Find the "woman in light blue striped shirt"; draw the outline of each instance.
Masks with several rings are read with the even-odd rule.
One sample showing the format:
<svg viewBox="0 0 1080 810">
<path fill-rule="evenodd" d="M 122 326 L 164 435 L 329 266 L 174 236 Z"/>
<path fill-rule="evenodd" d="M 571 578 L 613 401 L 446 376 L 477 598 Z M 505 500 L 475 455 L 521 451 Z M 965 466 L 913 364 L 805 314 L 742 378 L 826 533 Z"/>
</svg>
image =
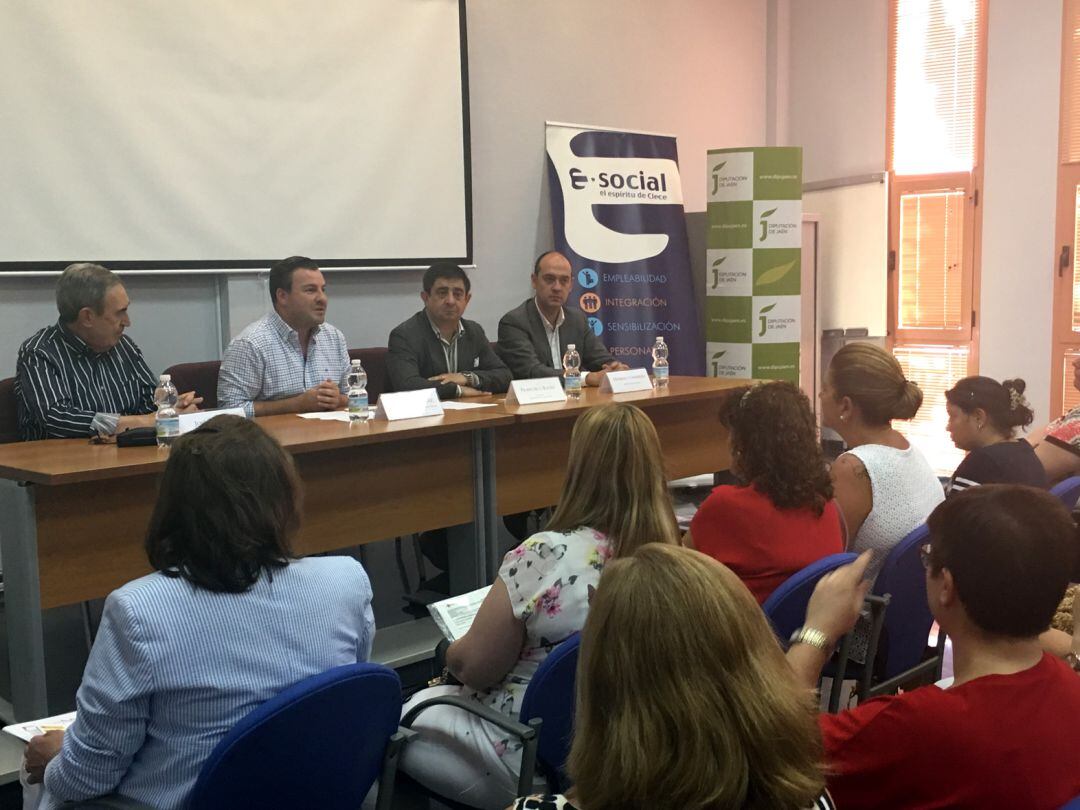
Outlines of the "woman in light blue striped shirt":
<svg viewBox="0 0 1080 810">
<path fill-rule="evenodd" d="M 299 525 L 301 486 L 290 456 L 256 424 L 235 416 L 218 416 L 173 444 L 146 540 L 147 555 L 156 572 L 122 586 L 107 598 L 102 620 L 77 696 L 77 720 L 65 733 L 55 732 L 31 740 L 26 759 L 31 779 L 44 777 L 45 805 L 112 794 L 157 808 L 182 807 L 206 758 L 230 728 L 254 708 L 292 684 L 333 667 L 368 659 L 374 632 L 370 584 L 361 564 L 348 557 L 293 559 L 289 540 Z"/>
</svg>

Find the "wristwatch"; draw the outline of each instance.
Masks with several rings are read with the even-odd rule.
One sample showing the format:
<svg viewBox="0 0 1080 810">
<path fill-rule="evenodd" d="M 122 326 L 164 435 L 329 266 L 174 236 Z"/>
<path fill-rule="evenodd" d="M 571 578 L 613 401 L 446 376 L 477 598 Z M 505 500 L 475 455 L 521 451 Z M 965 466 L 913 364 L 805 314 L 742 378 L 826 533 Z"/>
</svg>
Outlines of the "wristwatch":
<svg viewBox="0 0 1080 810">
<path fill-rule="evenodd" d="M 472 372 L 465 372 L 464 376 L 467 382 L 468 386 L 473 388 L 479 390 L 480 381 L 478 375 Z"/>
<path fill-rule="evenodd" d="M 828 637 L 824 632 L 814 628 L 805 626 L 799 628 L 794 631 L 789 640 L 789 647 L 799 643 L 808 645 L 817 648 L 826 653 L 830 651 L 832 646 L 829 641 Z"/>
</svg>

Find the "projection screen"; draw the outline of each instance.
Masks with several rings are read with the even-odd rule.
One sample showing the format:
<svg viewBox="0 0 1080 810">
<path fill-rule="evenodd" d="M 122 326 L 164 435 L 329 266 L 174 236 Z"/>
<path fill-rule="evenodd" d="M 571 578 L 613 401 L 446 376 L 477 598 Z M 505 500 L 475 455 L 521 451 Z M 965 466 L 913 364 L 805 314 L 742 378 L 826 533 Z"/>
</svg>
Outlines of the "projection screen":
<svg viewBox="0 0 1080 810">
<path fill-rule="evenodd" d="M 5 106 L 0 136 L 0 271 L 55 270 L 77 260 L 100 261 L 116 269 L 222 269 L 263 267 L 293 253 L 311 256 L 327 267 L 419 266 L 438 259 L 471 263 L 471 198 L 464 0 L 169 0 L 15 0 L 0 9 L 0 94 Z"/>
</svg>

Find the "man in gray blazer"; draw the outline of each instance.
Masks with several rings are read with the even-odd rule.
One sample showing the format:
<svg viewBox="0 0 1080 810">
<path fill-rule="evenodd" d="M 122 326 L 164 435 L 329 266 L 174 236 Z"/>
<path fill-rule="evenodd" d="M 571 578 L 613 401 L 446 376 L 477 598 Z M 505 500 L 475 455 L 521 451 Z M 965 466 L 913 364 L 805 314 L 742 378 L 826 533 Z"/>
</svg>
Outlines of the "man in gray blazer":
<svg viewBox="0 0 1080 810">
<path fill-rule="evenodd" d="M 562 357 L 570 343 L 574 344 L 582 357 L 583 384 L 599 386 L 606 371 L 625 370 L 628 366 L 615 360 L 589 326 L 583 313 L 577 309 L 568 309 L 564 307 L 572 287 L 571 265 L 563 255 L 555 251 L 547 251 L 536 260 L 531 280 L 536 295 L 503 316 L 498 327 L 498 353 L 513 373 L 513 379 L 562 377 Z"/>
<path fill-rule="evenodd" d="M 512 374 L 493 350 L 481 325 L 462 317 L 471 298 L 471 282 L 460 266 L 448 263 L 437 263 L 424 272 L 422 297 L 424 309 L 393 329 L 389 337 L 386 370 L 389 391 L 399 391 L 436 388 L 440 400 L 506 392 Z"/>
</svg>

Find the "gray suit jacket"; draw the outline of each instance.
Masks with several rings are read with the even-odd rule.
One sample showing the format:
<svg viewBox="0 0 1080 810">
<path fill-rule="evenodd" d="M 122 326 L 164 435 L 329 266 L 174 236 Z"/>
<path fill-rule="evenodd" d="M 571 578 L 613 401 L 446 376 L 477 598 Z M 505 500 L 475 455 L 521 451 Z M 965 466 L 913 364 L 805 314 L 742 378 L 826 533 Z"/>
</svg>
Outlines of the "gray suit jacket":
<svg viewBox="0 0 1080 810">
<path fill-rule="evenodd" d="M 511 373 L 492 349 L 483 329 L 478 323 L 463 318 L 461 322 L 465 331 L 457 338 L 457 368 L 448 370 L 442 345 L 436 336 L 425 311 L 421 311 L 393 329 L 389 337 L 386 360 L 387 390 L 392 392 L 436 387 L 440 399 L 456 398 L 457 390 L 453 383 L 437 383 L 427 378 L 443 373 L 472 372 L 478 376 L 481 390 L 492 393 L 506 392 L 511 379 Z"/>
<path fill-rule="evenodd" d="M 562 369 L 553 368 L 550 348 L 544 323 L 532 297 L 522 304 L 504 315 L 498 324 L 498 354 L 513 373 L 513 379 L 523 379 L 562 376 Z M 600 371 L 604 364 L 613 362 L 613 358 L 600 340 L 588 326 L 585 315 L 579 310 L 564 307 L 564 322 L 559 328 L 560 352 L 564 354 L 569 343 L 574 343 L 582 358 L 582 367 L 585 372 Z"/>
</svg>

